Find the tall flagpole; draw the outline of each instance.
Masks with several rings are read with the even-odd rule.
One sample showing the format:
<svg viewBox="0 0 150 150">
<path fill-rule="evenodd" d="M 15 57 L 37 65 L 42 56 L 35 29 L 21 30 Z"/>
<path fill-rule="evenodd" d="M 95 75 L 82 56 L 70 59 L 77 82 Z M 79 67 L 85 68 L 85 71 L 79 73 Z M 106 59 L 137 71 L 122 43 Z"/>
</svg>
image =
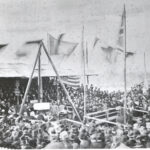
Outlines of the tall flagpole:
<svg viewBox="0 0 150 150">
<path fill-rule="evenodd" d="M 147 75 L 146 64 L 146 60 L 145 51 L 144 54 L 144 85 L 147 91 L 148 86 L 147 77 Z"/>
<path fill-rule="evenodd" d="M 126 16 L 125 3 L 124 5 L 124 19 L 125 23 L 124 30 L 125 31 L 124 36 L 124 124 L 126 124 L 126 113 L 127 101 L 126 103 L 127 99 L 127 92 L 126 77 Z"/>
<path fill-rule="evenodd" d="M 84 88 L 83 93 L 84 107 L 84 117 L 86 114 L 86 78 L 85 74 L 86 72 L 85 67 L 86 69 L 85 60 L 85 56 L 84 43 L 84 27 L 83 25 L 82 32 L 82 41 L 81 46 L 82 52 L 83 56 L 82 54 L 83 66 L 83 84 Z"/>
<path fill-rule="evenodd" d="M 88 45 L 86 40 L 86 73 L 88 73 Z M 89 84 L 89 76 L 90 75 L 86 74 L 86 82 L 88 86 Z"/>
</svg>

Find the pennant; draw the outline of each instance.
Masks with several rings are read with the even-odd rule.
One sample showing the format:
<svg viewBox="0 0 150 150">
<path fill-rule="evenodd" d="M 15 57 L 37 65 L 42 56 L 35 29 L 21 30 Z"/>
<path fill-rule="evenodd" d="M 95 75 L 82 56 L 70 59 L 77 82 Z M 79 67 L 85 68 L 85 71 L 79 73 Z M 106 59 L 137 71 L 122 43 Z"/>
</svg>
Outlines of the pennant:
<svg viewBox="0 0 150 150">
<path fill-rule="evenodd" d="M 15 53 L 16 57 L 16 59 L 25 58 L 26 58 L 30 55 L 32 55 L 33 49 L 35 49 L 36 46 L 38 48 L 39 45 L 42 40 L 36 40 L 34 41 L 28 41 L 22 44 L 19 48 Z"/>
<path fill-rule="evenodd" d="M 136 53 L 134 52 L 126 52 L 126 58 L 134 55 Z M 125 51 L 120 48 L 115 49 L 119 52 L 124 53 L 124 52 Z"/>
<path fill-rule="evenodd" d="M 0 44 L 0 52 L 2 52 L 8 44 Z"/>
<path fill-rule="evenodd" d="M 94 41 L 93 48 L 95 47 L 99 40 L 100 39 L 96 37 Z"/>
<path fill-rule="evenodd" d="M 5 47 L 9 44 L 0 44 L 0 49 Z"/>
<path fill-rule="evenodd" d="M 50 55 L 68 55 L 68 56 L 72 54 L 72 53 L 75 49 L 77 47 L 78 43 L 66 42 L 68 41 L 62 41 L 62 39 L 64 35 L 65 34 L 61 34 L 58 39 L 55 39 L 52 35 L 48 34 L 48 36 L 50 47 Z"/>
<path fill-rule="evenodd" d="M 106 47 L 101 47 L 101 48 L 103 51 L 105 55 L 106 60 L 110 63 L 114 62 L 113 54 L 114 52 L 114 48 L 110 46 Z"/>
<path fill-rule="evenodd" d="M 25 42 L 25 44 L 39 44 L 42 40 L 41 38 L 40 40 L 36 40 L 30 41 Z"/>
<path fill-rule="evenodd" d="M 125 27 L 125 10 L 124 8 L 121 20 L 121 23 L 118 35 L 118 39 L 117 43 L 119 48 L 124 48 L 124 41 Z"/>
</svg>

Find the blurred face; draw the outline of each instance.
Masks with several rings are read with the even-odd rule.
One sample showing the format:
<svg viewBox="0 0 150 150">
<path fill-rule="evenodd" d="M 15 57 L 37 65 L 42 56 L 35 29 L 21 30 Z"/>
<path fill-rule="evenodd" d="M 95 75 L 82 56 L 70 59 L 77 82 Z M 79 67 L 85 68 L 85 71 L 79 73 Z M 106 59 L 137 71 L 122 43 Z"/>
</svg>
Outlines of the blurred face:
<svg viewBox="0 0 150 150">
<path fill-rule="evenodd" d="M 138 118 L 137 123 L 141 124 L 143 122 L 141 121 L 143 120 L 139 119 Z"/>
<path fill-rule="evenodd" d="M 23 113 L 25 117 L 28 116 L 27 113 L 28 112 L 25 112 Z"/>
</svg>

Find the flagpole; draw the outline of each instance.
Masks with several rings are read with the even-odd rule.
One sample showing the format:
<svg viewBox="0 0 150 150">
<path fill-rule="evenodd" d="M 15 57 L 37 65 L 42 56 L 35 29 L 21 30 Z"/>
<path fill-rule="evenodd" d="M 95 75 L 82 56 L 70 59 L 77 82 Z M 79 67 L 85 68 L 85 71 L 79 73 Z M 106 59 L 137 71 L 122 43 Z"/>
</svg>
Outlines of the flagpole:
<svg viewBox="0 0 150 150">
<path fill-rule="evenodd" d="M 144 75 L 145 77 L 144 86 L 146 86 L 146 91 L 148 87 L 147 76 L 146 64 L 146 60 L 145 51 L 144 53 Z"/>
<path fill-rule="evenodd" d="M 126 111 L 127 103 L 126 105 L 127 101 L 126 103 L 127 99 L 127 91 L 126 76 L 126 16 L 125 3 L 124 5 L 124 17 L 125 23 L 124 32 L 125 30 L 124 37 L 124 124 L 126 124 Z"/>
<path fill-rule="evenodd" d="M 86 40 L 86 74 L 88 71 L 88 45 Z M 89 84 L 89 75 L 87 73 L 86 78 L 86 82 L 88 86 Z"/>
<path fill-rule="evenodd" d="M 86 114 L 86 87 L 85 83 L 86 85 L 86 80 L 85 69 L 86 65 L 85 67 L 85 57 L 84 44 L 84 27 L 83 25 L 82 32 L 82 42 L 81 43 L 82 55 L 83 69 L 83 86 L 84 90 L 83 88 L 83 93 L 84 107 L 84 117 Z"/>
</svg>

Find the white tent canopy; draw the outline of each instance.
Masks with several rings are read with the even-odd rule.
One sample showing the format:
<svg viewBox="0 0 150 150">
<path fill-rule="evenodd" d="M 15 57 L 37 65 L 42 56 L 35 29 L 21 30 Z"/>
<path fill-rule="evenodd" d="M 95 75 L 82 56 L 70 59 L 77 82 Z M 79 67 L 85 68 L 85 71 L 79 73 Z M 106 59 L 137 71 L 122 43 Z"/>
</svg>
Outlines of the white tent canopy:
<svg viewBox="0 0 150 150">
<path fill-rule="evenodd" d="M 38 43 L 30 44 L 26 44 L 26 41 L 20 41 L 14 40 L 1 50 L 0 51 L 0 77 L 29 77 L 31 73 L 39 48 L 39 44 Z M 81 66 L 81 55 L 77 55 L 75 51 L 81 51 L 79 46 L 77 46 L 76 50 L 68 57 L 67 55 L 52 55 L 51 57 L 53 61 L 53 62 L 57 69 L 59 74 L 62 76 L 73 75 L 81 75 L 83 74 L 83 70 Z M 56 76 L 51 65 L 48 60 L 43 48 L 41 50 L 41 76 Z M 35 71 L 34 76 L 38 76 L 38 71 Z M 37 70 L 37 65 L 36 68 Z"/>
<path fill-rule="evenodd" d="M 29 77 L 31 73 L 36 56 L 39 48 L 39 44 L 32 44 L 26 45 L 25 42 L 28 41 L 32 41 L 33 39 L 30 38 L 26 39 L 20 38 L 15 38 L 10 42 L 5 42 L 9 44 L 0 51 L 0 77 Z M 102 45 L 103 46 L 101 42 L 98 42 L 95 49 L 89 48 L 89 53 L 88 74 L 98 74 L 98 76 L 90 76 L 90 83 L 96 85 L 102 89 L 112 90 L 116 89 L 123 89 L 123 55 L 118 55 L 116 63 L 110 63 L 106 60 L 105 55 L 101 49 Z M 55 55 L 51 56 L 52 59 L 58 71 L 59 75 L 63 76 L 72 75 L 83 75 L 83 69 L 81 64 L 81 60 L 82 52 L 80 44 L 79 44 L 73 53 L 69 57 L 62 55 Z M 127 58 L 127 87 L 129 88 L 135 84 L 142 82 L 144 79 L 144 61 L 143 63 L 144 55 L 144 48 L 136 51 L 134 49 L 135 55 Z M 51 65 L 48 61 L 48 59 L 42 48 L 41 64 L 42 62 L 41 69 L 41 76 L 56 76 Z M 150 53 L 146 50 L 146 60 L 147 70 L 148 76 L 150 73 L 149 67 L 150 65 L 148 58 L 150 58 Z M 38 76 L 38 71 L 35 71 L 34 76 Z M 34 40 L 39 40 L 39 39 L 34 38 Z M 5 44 L 4 42 L 0 44 Z M 47 47 L 47 44 L 44 45 Z M 44 42 L 46 41 L 44 38 Z"/>
</svg>

